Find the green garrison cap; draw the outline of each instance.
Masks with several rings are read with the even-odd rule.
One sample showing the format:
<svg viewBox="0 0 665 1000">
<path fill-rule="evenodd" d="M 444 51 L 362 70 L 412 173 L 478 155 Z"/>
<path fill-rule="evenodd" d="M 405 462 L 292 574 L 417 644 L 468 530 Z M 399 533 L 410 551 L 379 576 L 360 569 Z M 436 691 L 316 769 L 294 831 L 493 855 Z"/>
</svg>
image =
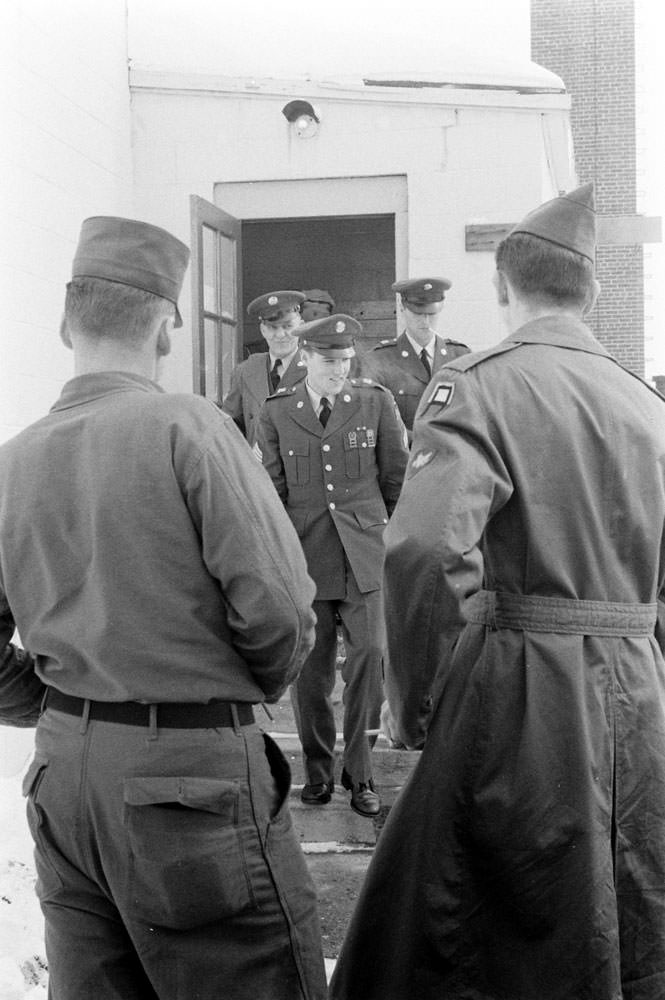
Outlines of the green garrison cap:
<svg viewBox="0 0 665 1000">
<path fill-rule="evenodd" d="M 550 200 L 526 215 L 522 221 L 515 225 L 508 235 L 523 233 L 535 236 L 588 258 L 593 263 L 595 259 L 596 237 L 596 219 L 593 183 L 588 183 L 566 194 Z"/>
<path fill-rule="evenodd" d="M 82 224 L 79 240 L 72 267 L 72 277 L 94 277 L 124 284 L 152 293 L 173 303 L 176 307 L 175 326 L 183 326 L 177 303 L 190 253 L 187 246 L 164 229 L 141 221 L 109 216 L 88 217 Z"/>
<path fill-rule="evenodd" d="M 301 347 L 316 351 L 330 357 L 352 358 L 355 354 L 355 336 L 361 333 L 362 327 L 360 323 L 352 317 L 344 314 L 335 314 L 331 316 L 320 318 L 304 324 L 298 330 Z"/>
<path fill-rule="evenodd" d="M 302 303 L 305 299 L 305 295 L 301 291 L 287 290 L 281 290 L 264 294 L 252 300 L 247 307 L 248 315 L 256 317 L 261 321 L 274 322 L 290 311 L 298 311 Z"/>
</svg>

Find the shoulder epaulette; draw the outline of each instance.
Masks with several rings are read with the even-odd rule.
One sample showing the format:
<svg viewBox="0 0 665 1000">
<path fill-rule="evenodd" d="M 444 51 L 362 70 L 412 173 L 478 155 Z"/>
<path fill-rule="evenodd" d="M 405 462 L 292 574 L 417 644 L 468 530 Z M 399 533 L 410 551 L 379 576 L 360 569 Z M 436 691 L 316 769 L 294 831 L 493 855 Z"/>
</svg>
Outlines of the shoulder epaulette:
<svg viewBox="0 0 665 1000">
<path fill-rule="evenodd" d="M 386 347 L 395 346 L 397 343 L 397 338 L 393 338 L 391 339 L 386 339 L 382 340 L 375 344 L 371 351 L 379 350 Z"/>
<path fill-rule="evenodd" d="M 446 344 L 451 344 L 465 348 L 467 351 L 471 351 L 468 345 L 462 342 L 449 338 L 443 338 Z"/>
<path fill-rule="evenodd" d="M 356 388 L 365 388 L 378 389 L 382 391 L 387 391 L 384 386 L 370 378 L 366 377 L 362 377 L 358 378 L 353 378 L 349 379 L 350 384 Z"/>
<path fill-rule="evenodd" d="M 520 346 L 520 342 L 517 341 L 501 342 L 501 343 L 483 351 L 472 352 L 447 361 L 443 367 L 436 372 L 437 377 L 444 370 L 454 370 L 460 372 L 465 372 L 492 358 L 503 354 Z"/>
<path fill-rule="evenodd" d="M 269 395 L 266 399 L 266 401 L 269 401 L 281 398 L 288 397 L 296 392 L 297 385 L 287 387 L 279 387 L 275 393 Z"/>
</svg>

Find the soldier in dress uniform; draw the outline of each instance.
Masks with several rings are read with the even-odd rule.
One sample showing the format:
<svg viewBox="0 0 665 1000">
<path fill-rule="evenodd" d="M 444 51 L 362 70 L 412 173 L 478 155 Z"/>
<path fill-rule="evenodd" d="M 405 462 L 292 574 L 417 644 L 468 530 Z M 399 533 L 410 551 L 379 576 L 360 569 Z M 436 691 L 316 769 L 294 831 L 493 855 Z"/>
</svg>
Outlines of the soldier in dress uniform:
<svg viewBox="0 0 665 1000">
<path fill-rule="evenodd" d="M 446 278 L 418 278 L 393 283 L 392 289 L 400 295 L 400 313 L 405 330 L 399 337 L 382 341 L 363 356 L 362 373 L 390 389 L 394 396 L 411 440 L 414 417 L 422 395 L 433 374 L 443 365 L 454 358 L 470 352 L 469 347 L 463 343 L 438 336 L 436 332 L 446 292 L 452 285 Z"/>
<path fill-rule="evenodd" d="M 222 409 L 231 415 L 251 446 L 255 443 L 257 421 L 260 408 L 268 395 L 276 391 L 279 386 L 290 386 L 304 377 L 305 367 L 298 357 L 298 329 L 303 322 L 300 310 L 306 296 L 300 291 L 283 290 L 266 293 L 252 300 L 247 307 L 247 314 L 258 319 L 260 331 L 268 346 L 268 351 L 254 354 L 236 366 L 231 377 L 231 385 L 222 405 Z"/>
<path fill-rule="evenodd" d="M 390 393 L 368 379 L 351 380 L 347 377 L 354 352 L 354 337 L 362 328 L 352 317 L 338 314 L 306 324 L 301 328 L 301 356 L 307 368 L 307 377 L 292 388 L 282 387 L 266 400 L 259 417 L 258 444 L 264 464 L 299 535 L 317 591 L 314 606 L 317 617 L 316 643 L 291 694 L 305 760 L 306 780 L 301 799 L 308 804 L 326 804 L 334 788 L 333 763 L 336 729 L 330 698 L 335 684 L 337 634 L 336 615 L 340 618 L 347 660 L 342 670 L 344 684 L 344 767 L 341 777 L 342 786 L 351 792 L 351 807 L 363 816 L 376 815 L 380 804 L 372 782 L 370 745 L 365 731 L 378 727 L 382 693 L 381 670 L 384 642 L 381 590 L 384 555 L 383 532 L 399 495 L 407 459 L 406 433 Z"/>
</svg>

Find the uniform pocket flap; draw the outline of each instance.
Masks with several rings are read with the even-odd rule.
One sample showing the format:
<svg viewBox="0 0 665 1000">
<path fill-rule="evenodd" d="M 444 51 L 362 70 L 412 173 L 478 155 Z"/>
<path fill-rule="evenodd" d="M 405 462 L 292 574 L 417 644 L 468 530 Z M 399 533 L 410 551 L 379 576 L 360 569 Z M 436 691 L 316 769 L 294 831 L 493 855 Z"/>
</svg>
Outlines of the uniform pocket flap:
<svg viewBox="0 0 665 1000">
<path fill-rule="evenodd" d="M 234 810 L 238 795 L 238 786 L 236 782 L 220 779 L 199 778 L 188 776 L 166 776 L 164 777 L 137 777 L 126 779 L 124 783 L 124 800 L 127 805 L 139 806 L 176 804 L 188 808 L 195 809 L 221 815 L 225 815 Z"/>
<path fill-rule="evenodd" d="M 376 510 L 372 511 L 368 511 L 356 510 L 354 513 L 359 526 L 362 530 L 377 526 L 384 527 L 388 522 L 387 512 L 382 514 Z"/>
</svg>

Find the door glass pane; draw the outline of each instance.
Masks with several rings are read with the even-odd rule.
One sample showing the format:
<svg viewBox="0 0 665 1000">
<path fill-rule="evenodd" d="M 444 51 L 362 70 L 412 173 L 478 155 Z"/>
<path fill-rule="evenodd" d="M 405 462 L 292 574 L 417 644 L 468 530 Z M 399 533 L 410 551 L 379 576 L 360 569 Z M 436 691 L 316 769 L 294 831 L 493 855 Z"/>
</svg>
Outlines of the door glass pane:
<svg viewBox="0 0 665 1000">
<path fill-rule="evenodd" d="M 217 401 L 221 401 L 219 394 L 218 352 L 217 348 L 218 340 L 218 321 L 210 318 L 204 318 L 204 393 L 206 397 Z"/>
<path fill-rule="evenodd" d="M 226 315 L 236 318 L 236 277 L 235 273 L 236 251 L 236 242 L 220 233 L 219 238 L 219 244 L 221 263 L 221 310 Z"/>
<path fill-rule="evenodd" d="M 222 382 L 222 393 L 224 397 L 229 390 L 231 375 L 234 366 L 235 356 L 236 327 L 223 322 L 222 327 L 222 337 L 220 351 L 220 363 Z"/>
<path fill-rule="evenodd" d="M 204 311 L 219 313 L 219 280 L 217 235 L 216 231 L 205 225 L 202 227 L 203 249 L 203 269 Z"/>
</svg>

